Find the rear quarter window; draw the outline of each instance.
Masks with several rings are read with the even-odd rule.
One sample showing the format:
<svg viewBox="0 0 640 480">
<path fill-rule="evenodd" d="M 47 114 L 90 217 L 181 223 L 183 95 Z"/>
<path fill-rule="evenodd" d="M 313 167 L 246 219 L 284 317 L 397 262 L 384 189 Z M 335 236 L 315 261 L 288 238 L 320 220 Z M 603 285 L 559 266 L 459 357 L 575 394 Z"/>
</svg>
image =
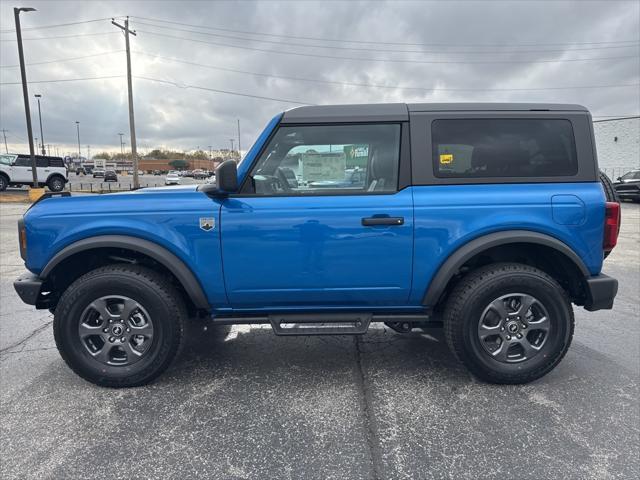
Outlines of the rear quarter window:
<svg viewBox="0 0 640 480">
<path fill-rule="evenodd" d="M 431 123 L 434 176 L 441 178 L 535 177 L 574 176 L 578 171 L 578 166 L 573 128 L 570 120 L 560 119 L 441 119 Z"/>
</svg>

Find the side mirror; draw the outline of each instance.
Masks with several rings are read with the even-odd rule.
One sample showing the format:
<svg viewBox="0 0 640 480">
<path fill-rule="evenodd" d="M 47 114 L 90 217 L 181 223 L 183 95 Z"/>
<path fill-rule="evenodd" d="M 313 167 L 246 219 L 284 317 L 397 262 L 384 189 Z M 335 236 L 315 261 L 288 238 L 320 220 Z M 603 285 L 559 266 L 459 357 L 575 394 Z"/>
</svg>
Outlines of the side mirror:
<svg viewBox="0 0 640 480">
<path fill-rule="evenodd" d="M 224 194 L 233 193 L 238 190 L 237 165 L 235 161 L 231 160 L 227 160 L 218 166 L 215 171 L 216 183 L 214 184 L 206 184 L 201 186 L 199 190 L 206 193 L 219 194 Z"/>
<path fill-rule="evenodd" d="M 219 165 L 216 169 L 215 173 L 217 182 L 218 189 L 227 193 L 233 193 L 238 190 L 237 165 L 235 161 L 231 160 L 227 160 Z"/>
</svg>

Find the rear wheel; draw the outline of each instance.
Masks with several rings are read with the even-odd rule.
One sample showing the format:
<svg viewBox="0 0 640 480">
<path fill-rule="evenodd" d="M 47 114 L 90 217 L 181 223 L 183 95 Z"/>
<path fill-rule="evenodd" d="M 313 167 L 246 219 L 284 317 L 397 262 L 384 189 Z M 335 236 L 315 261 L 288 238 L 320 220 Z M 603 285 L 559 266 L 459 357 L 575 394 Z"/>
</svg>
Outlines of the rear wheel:
<svg viewBox="0 0 640 480">
<path fill-rule="evenodd" d="M 605 196 L 607 202 L 612 202 L 621 203 L 621 201 L 610 178 L 601 170 L 599 172 L 599 178 L 604 190 Z M 604 254 L 604 258 L 607 258 L 612 251 L 605 251 Z M 618 224 L 618 234 L 620 230 L 621 221 Z"/>
<path fill-rule="evenodd" d="M 8 178 L 4 175 L 0 175 L 0 191 L 5 191 L 7 188 L 9 183 Z"/>
<path fill-rule="evenodd" d="M 553 369 L 562 359 L 569 347 L 573 335 L 574 319 L 570 301 L 561 286 L 552 278 L 540 270 L 526 265 L 511 263 L 488 265 L 472 272 L 462 279 L 450 294 L 444 313 L 445 335 L 450 348 L 459 360 L 477 377 L 490 383 L 513 384 L 526 383 L 541 377 Z"/>
<path fill-rule="evenodd" d="M 610 178 L 601 170 L 599 172 L 599 179 L 603 187 L 607 203 L 608 202 L 615 202 L 620 203 L 620 199 Z"/>
<path fill-rule="evenodd" d="M 187 315 L 183 301 L 174 287 L 155 272 L 143 267 L 127 265 L 110 265 L 90 272 L 76 280 L 63 294 L 55 310 L 54 321 L 54 333 L 57 346 L 64 360 L 78 375 L 97 385 L 113 387 L 128 387 L 146 384 L 162 373 L 169 365 L 179 348 Z"/>
<path fill-rule="evenodd" d="M 55 192 L 63 191 L 65 183 L 64 179 L 60 176 L 54 176 L 47 181 L 47 185 L 50 191 Z"/>
</svg>

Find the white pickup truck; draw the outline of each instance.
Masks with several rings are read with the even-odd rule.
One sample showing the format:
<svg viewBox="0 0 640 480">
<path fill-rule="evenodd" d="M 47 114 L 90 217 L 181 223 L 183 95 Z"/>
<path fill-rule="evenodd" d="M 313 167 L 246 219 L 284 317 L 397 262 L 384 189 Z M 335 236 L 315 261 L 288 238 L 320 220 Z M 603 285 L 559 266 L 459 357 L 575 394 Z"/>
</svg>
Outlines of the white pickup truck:
<svg viewBox="0 0 640 480">
<path fill-rule="evenodd" d="M 4 191 L 9 186 L 16 186 L 29 185 L 33 183 L 32 168 L 31 159 L 30 155 L 16 154 L 2 154 L 0 157 L 0 191 Z M 46 185 L 51 191 L 56 192 L 62 191 L 65 185 L 68 181 L 68 171 L 61 157 L 56 157 L 36 155 L 37 177 L 39 185 L 43 187 Z"/>
</svg>

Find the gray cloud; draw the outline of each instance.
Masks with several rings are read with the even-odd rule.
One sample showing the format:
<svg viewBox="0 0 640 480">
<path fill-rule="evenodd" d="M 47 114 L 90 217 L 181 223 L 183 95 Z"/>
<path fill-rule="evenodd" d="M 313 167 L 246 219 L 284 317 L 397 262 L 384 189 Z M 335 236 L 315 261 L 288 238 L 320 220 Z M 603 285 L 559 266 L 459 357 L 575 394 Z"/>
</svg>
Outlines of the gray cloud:
<svg viewBox="0 0 640 480">
<path fill-rule="evenodd" d="M 353 103 L 399 101 L 529 101 L 582 103 L 596 115 L 636 114 L 640 109 L 639 87 L 553 90 L 498 90 L 577 86 L 636 84 L 640 81 L 639 48 L 620 48 L 612 43 L 580 44 L 590 42 L 640 41 L 640 4 L 636 2 L 518 2 L 514 1 L 420 2 L 80 2 L 30 2 L 39 11 L 22 15 L 24 28 L 121 15 L 132 15 L 131 26 L 140 32 L 132 40 L 134 76 L 175 82 L 178 86 L 138 78 L 133 82 L 138 142 L 141 150 L 162 145 L 182 150 L 227 146 L 236 135 L 236 118 L 242 120 L 242 148 L 247 148 L 266 122 L 278 112 L 296 105 L 192 89 L 186 85 L 313 103 Z M 43 116 L 46 143 L 58 145 L 63 153 L 77 150 L 74 120 L 80 120 L 82 148 L 119 150 L 119 131 L 129 136 L 125 77 L 111 79 L 29 85 L 30 94 L 43 93 Z M 24 38 L 112 32 L 104 35 L 24 41 L 27 64 L 124 49 L 124 40 L 108 20 L 60 28 L 25 30 Z M 29 81 L 125 75 L 125 55 L 121 52 L 78 60 L 28 66 Z M 8 130 L 12 149 L 25 150 L 26 129 L 20 85 L 4 85 L 0 87 L 0 126 Z M 147 54 L 174 58 L 197 64 L 274 75 L 339 82 L 419 87 L 425 91 L 361 87 L 298 81 L 243 74 L 155 58 Z M 235 33 L 170 24 L 151 26 L 142 16 L 201 26 L 302 37 L 421 44 L 412 46 L 332 42 Z M 0 33 L 0 65 L 17 64 L 15 33 Z M 2 0 L 0 6 L 1 30 L 13 30 L 13 4 Z M 1 68 L 0 83 L 20 81 L 18 68 Z M 626 56 L 630 58 L 550 63 L 546 60 Z M 351 47 L 357 50 L 304 47 L 300 44 Z M 382 50 L 426 50 L 439 53 L 401 53 Z M 518 62 L 514 63 L 414 63 L 421 61 L 446 62 Z M 342 59 L 283 54 L 278 52 L 305 53 Z M 205 32 L 239 39 L 184 32 L 179 29 Z M 32 101 L 32 115 L 37 133 L 37 106 Z M 221 47 L 203 42 L 233 45 L 246 48 Z M 490 91 L 458 91 L 454 89 L 497 89 Z M 361 59 L 390 59 L 386 62 Z M 434 87 L 453 90 L 429 90 Z"/>
</svg>

